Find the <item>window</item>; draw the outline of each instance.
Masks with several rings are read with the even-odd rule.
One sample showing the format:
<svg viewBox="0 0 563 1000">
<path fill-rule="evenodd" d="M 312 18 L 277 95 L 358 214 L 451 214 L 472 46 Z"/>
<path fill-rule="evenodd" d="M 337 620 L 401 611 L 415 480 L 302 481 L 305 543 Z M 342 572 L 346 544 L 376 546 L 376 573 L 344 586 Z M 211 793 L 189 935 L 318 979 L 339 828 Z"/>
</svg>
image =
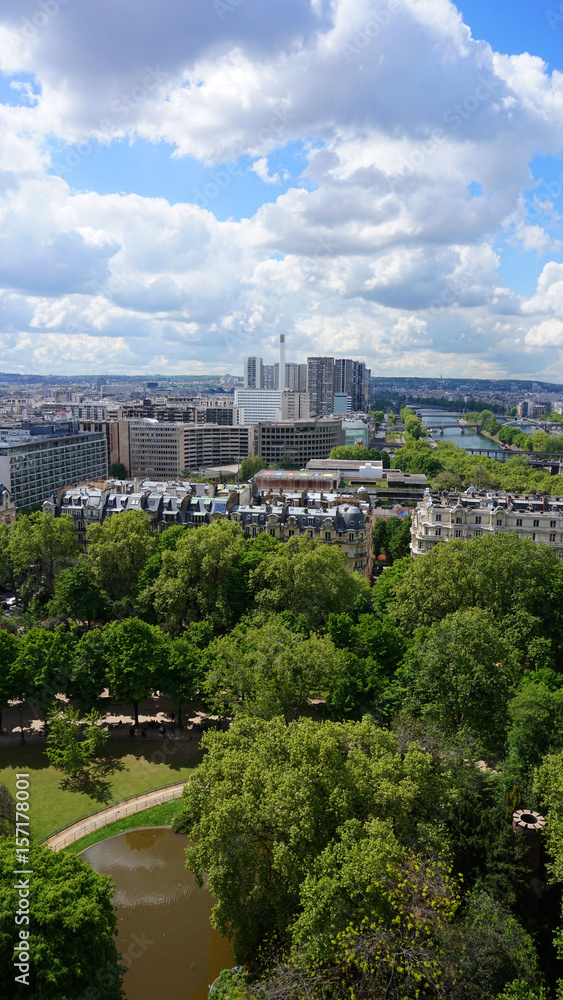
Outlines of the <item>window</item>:
<svg viewBox="0 0 563 1000">
<path fill-rule="evenodd" d="M 539 527 L 539 519 L 534 519 L 533 522 L 533 527 L 535 528 Z"/>
<path fill-rule="evenodd" d="M 458 524 L 462 524 L 462 518 L 460 517 L 456 517 L 456 519 L 455 523 Z"/>
<path fill-rule="evenodd" d="M 481 537 L 483 533 L 482 530 L 478 529 L 479 530 L 475 530 L 474 535 L 476 537 Z"/>
<path fill-rule="evenodd" d="M 435 532 L 436 536 L 441 536 L 441 528 L 437 528 Z"/>
<path fill-rule="evenodd" d="M 463 537 L 462 536 L 462 530 L 460 529 L 455 529 L 454 532 L 454 537 L 459 538 Z"/>
<path fill-rule="evenodd" d="M 550 526 L 551 528 L 555 528 L 556 526 L 556 520 L 551 520 L 550 522 Z"/>
<path fill-rule="evenodd" d="M 502 523 L 502 519 L 498 518 L 497 517 L 496 524 L 498 526 L 502 526 L 503 522 Z"/>
<path fill-rule="evenodd" d="M 520 518 L 519 517 L 516 521 L 516 526 L 518 527 L 522 527 L 522 519 Z"/>
<path fill-rule="evenodd" d="M 482 519 L 480 514 L 475 517 L 475 524 L 481 524 Z"/>
<path fill-rule="evenodd" d="M 536 542 L 537 542 L 538 538 L 538 535 L 535 531 L 532 536 L 533 541 Z"/>
<path fill-rule="evenodd" d="M 425 535 L 428 535 L 429 533 L 429 528 L 427 527 L 425 527 Z"/>
<path fill-rule="evenodd" d="M 549 537 L 550 542 L 555 542 L 556 538 L 556 534 L 555 533 L 551 533 Z"/>
<path fill-rule="evenodd" d="M 437 521 L 435 522 L 441 522 L 442 518 L 442 515 L 440 514 L 436 514 L 435 520 Z"/>
</svg>

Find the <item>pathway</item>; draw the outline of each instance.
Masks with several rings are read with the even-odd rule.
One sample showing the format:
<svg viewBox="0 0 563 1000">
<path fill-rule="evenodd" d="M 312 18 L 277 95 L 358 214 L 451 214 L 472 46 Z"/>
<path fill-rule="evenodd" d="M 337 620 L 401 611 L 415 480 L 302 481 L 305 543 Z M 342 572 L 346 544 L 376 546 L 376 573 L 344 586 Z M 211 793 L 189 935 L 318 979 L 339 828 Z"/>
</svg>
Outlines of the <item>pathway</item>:
<svg viewBox="0 0 563 1000">
<path fill-rule="evenodd" d="M 62 849 L 75 842 L 90 833 L 115 821 L 140 811 L 181 797 L 182 791 L 186 782 L 181 783 L 158 789 L 126 800 L 104 809 L 67 827 L 48 838 L 43 842 L 43 846 L 51 847 L 55 851 Z"/>
</svg>

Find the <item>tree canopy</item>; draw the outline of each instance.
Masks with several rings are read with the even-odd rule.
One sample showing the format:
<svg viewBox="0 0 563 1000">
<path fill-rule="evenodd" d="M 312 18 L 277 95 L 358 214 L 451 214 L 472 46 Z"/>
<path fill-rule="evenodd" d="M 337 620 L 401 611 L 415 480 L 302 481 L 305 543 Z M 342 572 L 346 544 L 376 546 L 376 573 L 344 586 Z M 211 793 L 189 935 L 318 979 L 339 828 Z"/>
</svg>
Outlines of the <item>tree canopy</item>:
<svg viewBox="0 0 563 1000">
<path fill-rule="evenodd" d="M 0 993 L 5 1000 L 19 1000 L 27 991 L 34 1000 L 68 1000 L 87 995 L 94 989 L 106 1000 L 122 1000 L 121 979 L 125 968 L 120 965 L 115 940 L 117 921 L 112 899 L 114 888 L 109 877 L 98 874 L 91 866 L 72 854 L 54 851 L 30 841 L 26 867 L 34 873 L 29 877 L 14 875 L 15 841 L 0 838 L 0 911 L 12 918 L 0 920 Z M 16 944 L 29 946 L 27 979 L 19 983 L 15 981 L 14 950 Z M 18 878 L 23 880 L 29 904 L 17 922 L 13 919 L 19 908 Z"/>
</svg>

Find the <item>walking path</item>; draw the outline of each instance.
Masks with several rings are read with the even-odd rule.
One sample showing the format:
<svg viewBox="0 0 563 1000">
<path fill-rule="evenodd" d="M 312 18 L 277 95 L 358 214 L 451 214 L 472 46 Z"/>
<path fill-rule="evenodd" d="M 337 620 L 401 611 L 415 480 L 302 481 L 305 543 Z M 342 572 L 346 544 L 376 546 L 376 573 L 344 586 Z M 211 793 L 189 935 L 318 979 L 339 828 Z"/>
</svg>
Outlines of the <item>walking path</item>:
<svg viewBox="0 0 563 1000">
<path fill-rule="evenodd" d="M 51 847 L 55 851 L 62 849 L 94 831 L 111 823 L 140 811 L 181 797 L 182 791 L 186 782 L 180 783 L 152 791 L 121 802 L 106 808 L 67 827 L 48 838 L 43 842 L 43 846 Z"/>
</svg>

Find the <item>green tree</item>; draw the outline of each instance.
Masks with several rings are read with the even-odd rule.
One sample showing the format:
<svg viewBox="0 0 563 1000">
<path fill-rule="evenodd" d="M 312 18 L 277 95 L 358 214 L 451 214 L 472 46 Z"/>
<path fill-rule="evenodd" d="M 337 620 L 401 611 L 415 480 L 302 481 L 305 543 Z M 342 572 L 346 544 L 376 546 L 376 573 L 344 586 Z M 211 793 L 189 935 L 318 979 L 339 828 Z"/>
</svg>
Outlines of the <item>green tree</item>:
<svg viewBox="0 0 563 1000">
<path fill-rule="evenodd" d="M 385 415 L 383 410 L 373 410 L 371 415 L 375 424 L 379 425 L 383 422 Z"/>
<path fill-rule="evenodd" d="M 6 786 L 0 784 L 0 838 L 14 836 L 16 828 L 16 808 L 15 801 Z"/>
<path fill-rule="evenodd" d="M 239 477 L 242 482 L 246 482 L 265 467 L 265 464 L 263 460 L 260 456 L 252 457 L 249 456 L 244 458 L 241 463 Z"/>
<path fill-rule="evenodd" d="M 291 457 L 291 456 L 287 454 L 283 454 L 281 460 L 281 465 L 282 469 L 288 470 L 296 467 L 296 463 Z"/>
<path fill-rule="evenodd" d="M 42 708 L 46 709 L 53 701 L 58 693 L 66 693 L 70 670 L 78 637 L 75 628 L 68 629 L 63 624 L 51 631 L 43 628 L 31 628 L 27 634 L 21 637 L 17 656 L 13 667 L 14 681 L 20 688 L 20 693 L 37 700 Z"/>
<path fill-rule="evenodd" d="M 162 552 L 162 568 L 155 582 L 141 594 L 139 600 L 142 605 L 152 605 L 159 620 L 164 626 L 177 632 L 183 626 L 208 617 L 216 627 L 229 626 L 234 616 L 230 602 L 236 596 L 237 580 L 233 572 L 236 559 L 246 548 L 243 532 L 236 523 L 222 519 L 190 530 L 179 540 L 175 550 Z"/>
<path fill-rule="evenodd" d="M 48 713 L 49 733 L 45 752 L 51 764 L 70 778 L 76 778 L 88 772 L 98 761 L 106 744 L 109 734 L 106 726 L 101 726 L 102 716 L 94 710 L 81 718 L 80 712 L 67 705 L 64 709 L 56 708 Z"/>
<path fill-rule="evenodd" d="M 354 818 L 361 822 L 374 818 L 393 827 L 398 839 L 413 833 L 418 820 L 431 817 L 441 781 L 431 758 L 414 745 L 399 753 L 394 736 L 369 722 L 316 724 L 305 718 L 287 727 L 281 717 L 268 721 L 246 718 L 235 721 L 228 733 L 209 733 L 202 739 L 207 753 L 183 793 L 184 811 L 175 827 L 189 831 L 188 864 L 202 883 L 204 875 L 217 902 L 212 915 L 212 924 L 233 940 L 237 960 L 259 965 L 261 946 L 268 943 L 282 949 L 288 941 L 289 929 L 300 910 L 300 888 L 316 857 L 332 842 L 343 823 Z"/>
<path fill-rule="evenodd" d="M 0 993 L 5 1000 L 18 1000 L 26 994 L 36 1000 L 71 1000 L 97 992 L 105 1000 L 122 1000 L 121 978 L 125 968 L 120 965 L 115 940 L 117 921 L 112 899 L 114 888 L 109 877 L 98 874 L 91 866 L 74 855 L 41 846 L 31 840 L 24 867 L 34 872 L 26 885 L 27 876 L 20 876 L 28 889 L 29 910 L 25 911 L 28 921 L 21 918 L 19 923 L 5 919 L 0 922 Z M 19 909 L 18 877 L 14 877 L 16 842 L 6 839 L 0 842 L 0 913 L 14 915 Z M 15 947 L 28 943 L 29 962 L 22 962 L 22 971 L 14 968 Z M 19 982 L 14 981 L 17 974 L 27 977 Z"/>
<path fill-rule="evenodd" d="M 110 464 L 108 473 L 110 477 L 120 480 L 125 480 L 128 476 L 127 467 L 121 462 L 115 462 Z"/>
<path fill-rule="evenodd" d="M 27 516 L 18 518 L 10 530 L 9 545 L 14 568 L 17 572 L 26 573 L 38 580 L 51 596 L 54 592 L 56 573 L 72 561 L 78 555 L 78 546 L 75 539 L 73 519 L 67 514 L 55 518 L 46 513 L 39 511 Z"/>
<path fill-rule="evenodd" d="M 257 607 L 273 613 L 289 610 L 298 615 L 302 613 L 313 628 L 318 628 L 324 623 L 330 613 L 339 613 L 350 608 L 358 597 L 369 593 L 369 583 L 358 574 L 349 572 L 345 556 L 334 546 L 327 546 L 305 538 L 301 538 L 277 548 L 268 560 L 263 562 L 255 571 L 252 578 Z"/>
<path fill-rule="evenodd" d="M 13 590 L 17 596 L 18 583 L 16 570 L 10 545 L 11 531 L 13 526 L 5 523 L 0 523 L 0 586 L 7 587 Z"/>
<path fill-rule="evenodd" d="M 416 631 L 403 674 L 409 686 L 413 706 L 450 732 L 462 729 L 478 736 L 488 750 L 494 753 L 503 742 L 506 729 L 506 712 L 511 688 L 519 678 L 520 670 L 516 651 L 505 639 L 491 612 L 476 608 L 462 608 L 429 627 Z"/>
<path fill-rule="evenodd" d="M 116 622 L 112 622 L 104 628 L 103 634 L 104 644 L 104 653 L 107 664 L 107 678 L 111 696 L 116 700 L 133 702 L 135 723 L 138 726 L 138 702 L 148 697 L 155 688 L 160 686 L 160 676 L 166 665 L 168 652 L 166 640 L 160 629 L 136 618 L 130 618 Z"/>
<path fill-rule="evenodd" d="M 14 681 L 13 666 L 17 657 L 19 649 L 19 638 L 3 629 L 0 632 L 0 734 L 2 731 L 2 710 L 7 708 L 10 700 L 17 697 L 19 693 L 16 688 Z"/>
<path fill-rule="evenodd" d="M 74 650 L 67 687 L 67 693 L 72 697 L 77 699 L 82 710 L 89 710 L 94 708 L 106 687 L 107 665 L 104 640 L 104 631 L 100 628 L 95 628 L 85 633 L 78 641 Z"/>
<path fill-rule="evenodd" d="M 89 624 L 96 619 L 108 620 L 110 612 L 110 601 L 108 595 L 100 586 L 90 564 L 84 558 L 74 566 L 61 572 L 56 580 L 53 600 L 50 604 L 50 612 Z"/>
<path fill-rule="evenodd" d="M 208 664 L 206 651 L 213 638 L 213 630 L 210 622 L 204 621 L 192 625 L 185 633 L 170 642 L 167 662 L 159 674 L 159 686 L 172 700 L 177 710 L 179 727 L 182 728 L 182 701 L 193 700 L 203 688 Z"/>
<path fill-rule="evenodd" d="M 529 539 L 519 539 L 515 532 L 491 535 L 465 542 L 454 539 L 443 545 L 436 546 L 432 552 L 422 558 L 407 562 L 405 572 L 395 588 L 395 601 L 391 608 L 392 615 L 407 635 L 420 626 L 429 625 L 462 608 L 478 607 L 489 610 L 495 615 L 498 622 L 520 610 L 526 611 L 541 622 L 544 635 L 560 636 L 561 622 L 563 573 L 556 555 L 546 546 L 538 546 Z"/>
<path fill-rule="evenodd" d="M 313 634 L 308 636 L 294 632 L 279 618 L 273 618 L 261 624 L 241 626 L 229 635 L 218 640 L 209 648 L 210 670 L 206 680 L 205 688 L 214 710 L 223 715 L 248 715 L 266 719 L 281 715 L 287 724 L 299 717 L 311 697 L 320 695 L 323 689 L 330 689 L 334 677 L 343 672 L 345 661 L 330 639 Z"/>
<path fill-rule="evenodd" d="M 534 678 L 533 674 L 524 677 L 517 692 L 508 704 L 508 713 L 510 724 L 508 735 L 509 759 L 511 768 L 516 768 L 521 784 L 532 776 L 533 769 L 539 767 L 544 757 L 549 753 L 555 753 L 563 749 L 563 688 L 552 690 L 543 680 Z"/>
<path fill-rule="evenodd" d="M 87 557 L 100 587 L 115 601 L 130 596 L 134 593 L 140 572 L 157 547 L 157 539 L 144 512 L 132 510 L 119 513 L 107 518 L 103 523 L 89 525 L 87 529 L 88 552 Z"/>
</svg>

